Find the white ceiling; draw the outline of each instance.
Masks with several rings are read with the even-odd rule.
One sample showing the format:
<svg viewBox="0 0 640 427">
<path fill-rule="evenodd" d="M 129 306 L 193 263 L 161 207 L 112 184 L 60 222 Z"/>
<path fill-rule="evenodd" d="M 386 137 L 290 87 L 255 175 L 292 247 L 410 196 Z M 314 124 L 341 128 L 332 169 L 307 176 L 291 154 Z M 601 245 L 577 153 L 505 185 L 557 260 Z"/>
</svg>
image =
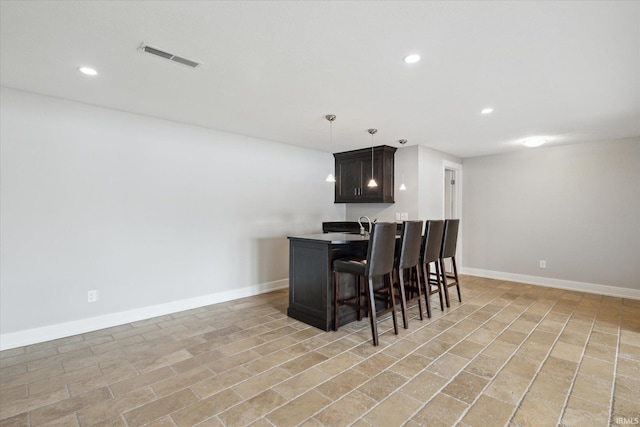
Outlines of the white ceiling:
<svg viewBox="0 0 640 427">
<path fill-rule="evenodd" d="M 332 152 L 368 146 L 372 142 L 366 128 L 378 128 L 374 143 L 398 146 L 399 138 L 463 157 L 523 149 L 517 142 L 529 135 L 549 135 L 558 144 L 640 136 L 640 1 L 537 2 L 298 1 L 0 1 L 0 71 L 1 85 L 101 106 Z M 141 42 L 202 62 L 196 70 L 137 51 Z M 100 75 L 90 78 L 76 71 L 81 64 L 95 67 Z M 325 114 L 337 114 L 331 147 Z M 412 66 L 401 60 L 410 53 L 419 53 L 423 60 Z M 483 117 L 479 111 L 489 105 L 496 111 Z"/>
</svg>

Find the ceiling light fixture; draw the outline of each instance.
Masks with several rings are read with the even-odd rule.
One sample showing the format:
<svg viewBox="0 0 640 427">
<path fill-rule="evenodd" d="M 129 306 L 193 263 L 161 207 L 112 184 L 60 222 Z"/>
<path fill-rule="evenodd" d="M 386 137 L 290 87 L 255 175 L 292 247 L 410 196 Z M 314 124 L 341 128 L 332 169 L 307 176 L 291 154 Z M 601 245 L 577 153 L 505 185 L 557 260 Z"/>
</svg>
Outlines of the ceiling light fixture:
<svg viewBox="0 0 640 427">
<path fill-rule="evenodd" d="M 488 107 L 481 110 L 481 114 L 486 115 L 490 114 L 494 111 L 493 108 L 489 107 Z"/>
<path fill-rule="evenodd" d="M 538 147 L 542 145 L 550 140 L 550 138 L 545 136 L 536 136 L 534 137 L 530 137 L 523 140 L 522 143 L 524 145 L 531 148 Z"/>
<path fill-rule="evenodd" d="M 78 68 L 79 71 L 84 74 L 90 76 L 95 76 L 97 75 L 97 71 L 94 69 L 89 67 L 83 66 L 82 66 Z"/>
<path fill-rule="evenodd" d="M 329 147 L 331 150 L 332 146 L 332 124 L 334 120 L 335 122 L 336 116 L 337 115 L 326 115 L 325 118 L 329 121 L 330 125 L 330 134 Z M 331 173 L 326 177 L 326 182 L 331 182 L 335 183 L 336 181 L 335 177 L 333 173 Z"/>
<path fill-rule="evenodd" d="M 376 132 L 377 134 L 377 129 L 368 129 L 368 131 L 371 135 L 371 141 L 372 139 L 371 148 L 371 178 L 368 184 L 368 187 L 378 187 L 377 183 L 374 178 L 374 153 L 373 136 Z"/>
<path fill-rule="evenodd" d="M 403 167 L 403 171 L 401 177 L 401 184 L 398 190 L 405 191 L 407 188 L 404 182 L 404 164 Z M 407 140 L 405 139 L 401 139 L 397 142 L 403 146 L 407 143 Z"/>
<path fill-rule="evenodd" d="M 411 54 L 404 57 L 404 62 L 408 64 L 412 64 L 417 63 L 421 59 L 420 55 L 416 54 Z"/>
</svg>

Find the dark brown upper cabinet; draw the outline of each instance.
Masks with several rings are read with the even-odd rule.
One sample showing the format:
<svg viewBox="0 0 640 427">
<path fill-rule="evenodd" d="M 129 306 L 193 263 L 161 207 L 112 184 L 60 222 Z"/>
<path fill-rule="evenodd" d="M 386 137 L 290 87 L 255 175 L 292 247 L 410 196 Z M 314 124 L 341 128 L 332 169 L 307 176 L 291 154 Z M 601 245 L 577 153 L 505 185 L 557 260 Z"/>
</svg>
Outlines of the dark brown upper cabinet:
<svg viewBox="0 0 640 427">
<path fill-rule="evenodd" d="M 339 153 L 334 153 L 336 181 L 335 186 L 335 203 L 394 203 L 394 155 L 396 148 L 384 145 L 373 148 L 373 176 L 377 183 L 378 187 L 368 187 L 372 172 L 372 152 L 371 148 L 350 151 Z"/>
</svg>

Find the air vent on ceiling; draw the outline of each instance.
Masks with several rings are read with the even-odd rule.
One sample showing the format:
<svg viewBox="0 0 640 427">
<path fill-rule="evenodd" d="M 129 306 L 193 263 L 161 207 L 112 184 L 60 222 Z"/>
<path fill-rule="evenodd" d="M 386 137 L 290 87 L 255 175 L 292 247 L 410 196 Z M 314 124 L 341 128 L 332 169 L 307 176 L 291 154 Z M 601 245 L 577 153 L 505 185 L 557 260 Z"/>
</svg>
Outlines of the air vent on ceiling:
<svg viewBox="0 0 640 427">
<path fill-rule="evenodd" d="M 156 48 L 147 45 L 143 43 L 139 48 L 139 51 L 144 52 L 167 59 L 194 68 L 198 67 L 200 64 L 197 62 Z"/>
</svg>

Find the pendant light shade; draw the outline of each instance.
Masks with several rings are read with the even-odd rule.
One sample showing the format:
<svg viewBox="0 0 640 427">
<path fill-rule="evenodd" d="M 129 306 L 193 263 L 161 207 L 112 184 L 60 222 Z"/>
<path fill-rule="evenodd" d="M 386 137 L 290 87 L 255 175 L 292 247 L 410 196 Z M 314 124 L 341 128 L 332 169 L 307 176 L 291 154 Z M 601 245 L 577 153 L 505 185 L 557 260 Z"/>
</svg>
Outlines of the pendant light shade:
<svg viewBox="0 0 640 427">
<path fill-rule="evenodd" d="M 332 124 L 334 120 L 335 122 L 336 116 L 334 115 L 326 115 L 325 118 L 329 121 L 330 125 L 330 134 L 329 147 L 332 148 Z M 336 181 L 334 174 L 330 172 L 326 179 L 326 182 L 330 182 L 335 183 Z"/>
<path fill-rule="evenodd" d="M 407 188 L 405 184 L 404 171 L 404 161 L 403 163 L 403 172 L 401 176 L 402 177 L 401 182 L 401 184 L 399 188 L 400 191 L 404 191 L 408 189 Z M 401 139 L 398 141 L 401 146 L 404 147 L 404 144 L 408 143 L 406 139 Z"/>
<path fill-rule="evenodd" d="M 377 187 L 378 185 L 374 178 L 374 153 L 373 136 L 376 132 L 377 134 L 377 129 L 368 129 L 368 131 L 371 135 L 372 142 L 371 145 L 371 178 L 368 184 L 368 187 Z"/>
</svg>

